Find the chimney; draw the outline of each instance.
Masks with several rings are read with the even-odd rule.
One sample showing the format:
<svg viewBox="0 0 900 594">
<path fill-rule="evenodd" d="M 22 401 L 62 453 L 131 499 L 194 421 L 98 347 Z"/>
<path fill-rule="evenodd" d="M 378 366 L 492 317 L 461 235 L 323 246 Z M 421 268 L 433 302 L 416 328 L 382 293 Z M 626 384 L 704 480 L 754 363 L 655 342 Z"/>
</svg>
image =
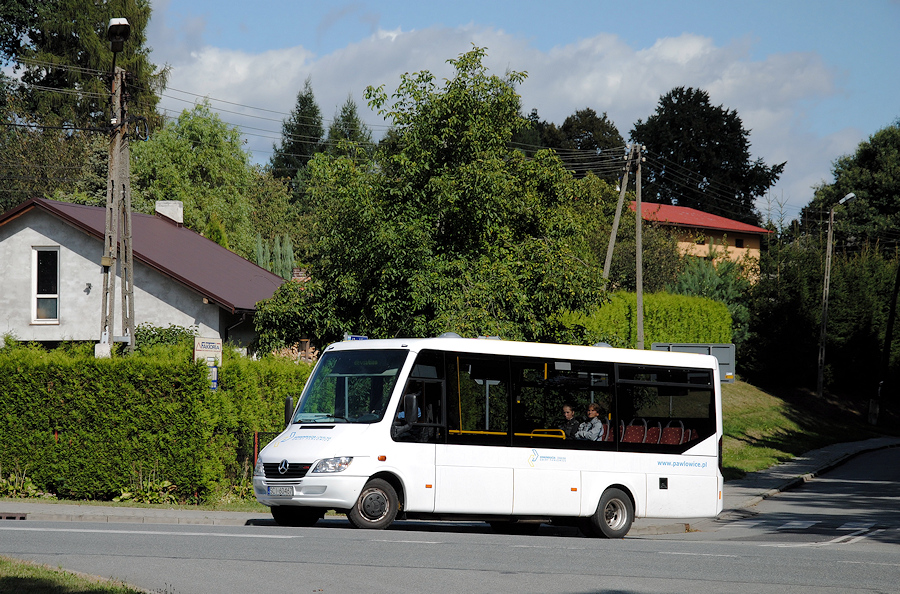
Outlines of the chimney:
<svg viewBox="0 0 900 594">
<path fill-rule="evenodd" d="M 183 225 L 183 202 L 176 200 L 161 200 L 155 202 L 155 213 L 180 225 Z"/>
</svg>

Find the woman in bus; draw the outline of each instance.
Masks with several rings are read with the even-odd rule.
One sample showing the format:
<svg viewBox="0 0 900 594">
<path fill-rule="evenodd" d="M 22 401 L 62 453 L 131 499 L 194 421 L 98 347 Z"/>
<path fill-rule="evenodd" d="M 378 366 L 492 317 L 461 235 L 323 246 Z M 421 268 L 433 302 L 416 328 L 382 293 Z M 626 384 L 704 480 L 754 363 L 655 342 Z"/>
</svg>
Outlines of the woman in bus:
<svg viewBox="0 0 900 594">
<path fill-rule="evenodd" d="M 597 441 L 602 441 L 604 436 L 604 426 L 601 417 L 601 410 L 599 404 L 593 402 L 588 405 L 588 412 L 587 410 L 588 419 L 580 425 L 578 430 L 575 434 L 575 439 Z"/>
<path fill-rule="evenodd" d="M 564 404 L 562 408 L 564 416 L 564 420 L 559 427 L 564 433 L 566 439 L 574 439 L 580 425 L 580 421 L 575 416 L 573 407 L 569 404 Z"/>
</svg>

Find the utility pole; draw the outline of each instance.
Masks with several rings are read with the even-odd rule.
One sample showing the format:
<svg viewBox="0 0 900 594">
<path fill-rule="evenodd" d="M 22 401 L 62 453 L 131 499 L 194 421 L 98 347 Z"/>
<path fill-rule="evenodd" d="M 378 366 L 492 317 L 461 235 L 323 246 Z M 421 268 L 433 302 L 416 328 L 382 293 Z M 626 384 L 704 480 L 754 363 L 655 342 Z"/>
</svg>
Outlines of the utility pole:
<svg viewBox="0 0 900 594">
<path fill-rule="evenodd" d="M 129 352 L 134 350 L 133 258 L 131 213 L 130 176 L 130 157 L 128 139 L 128 123 L 126 98 L 123 92 L 125 81 L 125 70 L 115 66 L 116 54 L 121 51 L 130 31 L 130 27 L 125 19 L 111 19 L 108 31 L 108 36 L 112 44 L 113 62 L 112 98 L 109 164 L 104 245 L 101 261 L 103 285 L 100 346 L 94 351 L 99 356 L 110 356 L 112 343 L 118 341 L 114 334 L 115 291 L 117 267 L 121 276 L 122 331 L 124 336 L 118 340 L 128 343 Z M 121 219 L 123 229 L 118 228 Z"/>
<path fill-rule="evenodd" d="M 831 207 L 829 211 L 829 216 L 827 236 L 826 258 L 823 288 L 822 308 L 818 357 L 817 382 L 817 395 L 820 399 L 823 395 L 824 385 L 825 347 L 827 336 L 827 327 L 828 305 L 832 253 L 833 227 L 835 206 L 844 204 L 854 199 L 856 194 L 850 193 L 842 198 L 836 205 Z"/>
<path fill-rule="evenodd" d="M 639 145 L 635 145 L 636 177 L 635 175 L 636 191 L 636 297 L 637 343 L 637 348 L 643 350 L 644 346 L 643 293 L 642 254 L 642 226 L 641 203 L 641 161 L 642 163 L 641 151 L 643 147 Z"/>
<path fill-rule="evenodd" d="M 620 192 L 614 219 L 603 272 L 603 278 L 608 279 L 619 223 L 628 181 L 628 175 L 634 163 L 635 145 L 628 146 L 628 153 L 625 158 L 626 162 L 622 179 L 620 186 Z"/>
<path fill-rule="evenodd" d="M 625 169 L 620 187 L 620 193 L 615 215 L 603 271 L 603 278 L 608 279 L 624 198 L 626 192 L 629 172 L 634 169 L 636 173 L 635 181 L 636 185 L 636 280 L 637 302 L 636 308 L 637 338 L 637 349 L 644 349 L 643 306 L 642 251 L 641 185 L 641 163 L 643 159 L 641 152 L 645 147 L 635 144 L 629 146 Z"/>
</svg>

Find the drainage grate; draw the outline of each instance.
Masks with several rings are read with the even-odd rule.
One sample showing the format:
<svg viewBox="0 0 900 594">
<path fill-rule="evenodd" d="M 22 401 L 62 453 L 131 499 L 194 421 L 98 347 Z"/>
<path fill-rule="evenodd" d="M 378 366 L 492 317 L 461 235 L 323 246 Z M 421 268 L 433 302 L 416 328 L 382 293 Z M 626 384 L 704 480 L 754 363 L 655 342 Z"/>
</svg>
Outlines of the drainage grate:
<svg viewBox="0 0 900 594">
<path fill-rule="evenodd" d="M 0 520 L 27 520 L 27 513 L 8 513 L 0 512 Z"/>
</svg>

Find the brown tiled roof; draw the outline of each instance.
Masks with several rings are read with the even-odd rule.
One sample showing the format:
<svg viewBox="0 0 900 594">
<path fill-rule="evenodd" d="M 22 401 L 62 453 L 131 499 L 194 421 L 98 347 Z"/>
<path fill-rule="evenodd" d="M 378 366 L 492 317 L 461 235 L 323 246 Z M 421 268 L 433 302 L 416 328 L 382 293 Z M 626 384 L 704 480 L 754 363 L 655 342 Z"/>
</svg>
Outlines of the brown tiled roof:
<svg viewBox="0 0 900 594">
<path fill-rule="evenodd" d="M 194 290 L 211 301 L 233 312 L 255 311 L 257 301 L 270 298 L 284 281 L 281 277 L 264 269 L 191 230 L 163 217 L 133 213 L 132 218 L 133 243 L 132 247 L 134 259 Z M 105 208 L 80 205 L 37 198 L 23 203 L 0 216 L 0 224 L 33 208 L 42 209 L 103 242 L 105 238 Z"/>
</svg>

